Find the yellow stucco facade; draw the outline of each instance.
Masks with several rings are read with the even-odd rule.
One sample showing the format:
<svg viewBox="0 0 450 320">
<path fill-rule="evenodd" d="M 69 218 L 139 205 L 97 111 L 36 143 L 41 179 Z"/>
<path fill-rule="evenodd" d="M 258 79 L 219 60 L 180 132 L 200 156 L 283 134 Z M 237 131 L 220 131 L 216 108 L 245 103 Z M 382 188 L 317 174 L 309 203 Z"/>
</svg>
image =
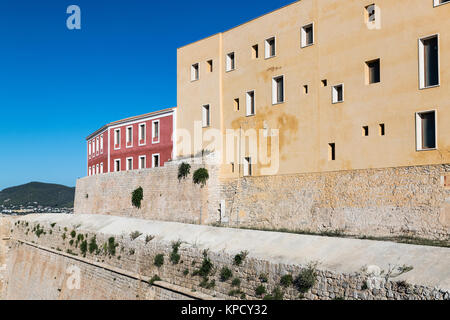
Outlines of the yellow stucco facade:
<svg viewBox="0 0 450 320">
<path fill-rule="evenodd" d="M 277 171 L 268 174 L 287 174 L 450 163 L 450 2 L 435 6 L 439 0 L 302 0 L 226 31 L 177 49 L 177 93 L 178 97 L 177 134 L 191 134 L 192 142 L 188 148 L 177 145 L 176 149 L 179 157 L 196 154 L 203 149 L 222 151 L 222 177 L 244 176 L 244 158 L 252 154 L 251 148 L 245 147 L 230 160 L 225 151 L 227 129 L 235 129 L 236 140 L 243 141 L 243 133 L 251 129 L 257 130 L 258 153 L 267 140 L 268 149 L 275 143 L 279 151 Z M 435 35 L 438 40 L 439 83 L 429 88 L 421 88 L 421 40 Z M 420 138 L 417 112 L 435 111 L 435 147 L 422 150 L 418 146 Z M 274 77 L 283 76 L 284 102 L 273 104 Z M 368 62 L 379 59 L 380 82 L 368 84 Z M 303 26 L 312 25 L 313 43 L 302 47 Z M 258 161 L 252 165 L 251 175 L 267 175 L 263 170 L 273 164 Z M 221 133 L 222 147 L 211 145 L 210 128 L 216 129 Z M 254 115 L 247 115 L 246 93 L 254 91 Z M 343 84 L 343 102 L 333 103 L 333 87 Z M 203 105 L 209 105 L 210 124 L 206 129 L 201 127 Z M 266 58 L 266 40 L 275 38 L 275 56 Z M 235 67 L 231 72 L 227 70 L 228 53 L 234 53 Z M 375 21 L 370 21 L 368 6 L 376 4 Z M 194 142 L 194 135 L 204 134 L 200 144 Z M 335 160 L 331 158 L 330 144 L 334 144 Z M 258 45 L 258 58 L 255 57 L 254 45 Z M 239 98 L 239 110 L 235 107 Z"/>
</svg>

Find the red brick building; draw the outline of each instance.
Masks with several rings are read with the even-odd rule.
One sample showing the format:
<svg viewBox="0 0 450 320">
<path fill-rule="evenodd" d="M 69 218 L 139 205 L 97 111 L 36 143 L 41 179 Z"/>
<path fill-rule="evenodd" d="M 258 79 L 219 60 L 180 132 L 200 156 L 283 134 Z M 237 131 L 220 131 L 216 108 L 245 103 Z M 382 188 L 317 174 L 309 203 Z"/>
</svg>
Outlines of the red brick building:
<svg viewBox="0 0 450 320">
<path fill-rule="evenodd" d="M 173 158 L 173 133 L 175 126 L 175 119 L 176 107 L 167 109 L 125 119 L 110 123 L 97 130 L 86 138 L 87 142 L 87 175 L 92 175 L 112 172 L 143 169 L 164 166 L 164 163 Z"/>
</svg>

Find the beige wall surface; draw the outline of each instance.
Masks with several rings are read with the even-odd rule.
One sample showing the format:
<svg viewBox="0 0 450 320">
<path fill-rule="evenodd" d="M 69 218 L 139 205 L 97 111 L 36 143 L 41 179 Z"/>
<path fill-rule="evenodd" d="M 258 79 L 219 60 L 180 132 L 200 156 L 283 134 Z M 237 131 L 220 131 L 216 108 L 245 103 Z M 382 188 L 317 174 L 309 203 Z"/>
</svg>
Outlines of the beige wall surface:
<svg viewBox="0 0 450 320">
<path fill-rule="evenodd" d="M 450 163 L 450 133 L 448 127 L 450 120 L 450 4 L 434 7 L 432 0 L 381 0 L 377 1 L 380 29 L 369 29 L 365 21 L 365 7 L 374 1 L 302 0 L 220 34 L 178 49 L 178 128 L 185 128 L 194 135 L 192 123 L 201 120 L 201 106 L 210 102 L 213 112 L 211 125 L 225 133 L 227 129 L 279 129 L 279 174 L 331 171 Z M 440 84 L 437 88 L 419 89 L 419 39 L 434 34 L 439 35 Z M 437 150 L 416 151 L 415 112 L 437 110 Z M 365 81 L 365 61 L 381 59 L 381 82 L 369 85 Z M 272 78 L 280 75 L 285 76 L 285 103 L 272 106 Z M 314 23 L 314 45 L 301 49 L 300 35 L 301 26 Z M 245 117 L 245 93 L 251 90 L 255 90 L 256 116 Z M 332 86 L 344 83 L 344 103 L 332 104 Z M 265 59 L 264 40 L 276 37 L 276 57 Z M 225 59 L 228 52 L 235 52 L 236 70 L 225 73 Z M 201 65 L 200 80 L 190 83 L 190 65 L 197 62 Z M 222 177 L 242 176 L 242 170 L 231 171 L 230 164 L 222 167 Z M 336 161 L 328 161 L 328 143 L 336 144 Z M 205 74 L 206 60 L 214 58 L 215 68 L 212 74 Z M 252 59 L 251 46 L 259 45 L 259 59 Z M 254 167 L 253 175 L 265 175 L 260 171 L 265 165 L 258 162 Z M 233 102 L 236 97 L 240 99 L 240 110 L 235 112 Z M 385 123 L 386 133 L 383 137 L 379 133 L 379 126 Z M 369 126 L 369 136 L 362 136 L 362 126 Z M 208 149 L 208 139 L 204 137 L 203 148 Z M 323 79 L 327 79 L 328 87 L 320 86 Z M 303 92 L 303 85 L 308 85 L 308 95 Z M 251 155 L 245 149 L 239 157 Z M 178 155 L 190 155 L 180 149 Z"/>
</svg>

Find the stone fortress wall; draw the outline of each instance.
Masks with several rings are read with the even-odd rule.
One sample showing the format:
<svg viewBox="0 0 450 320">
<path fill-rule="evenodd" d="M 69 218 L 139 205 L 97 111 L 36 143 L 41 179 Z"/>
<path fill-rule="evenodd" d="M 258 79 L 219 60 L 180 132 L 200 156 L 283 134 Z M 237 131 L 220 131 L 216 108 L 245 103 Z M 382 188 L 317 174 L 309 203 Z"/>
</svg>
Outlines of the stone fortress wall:
<svg viewBox="0 0 450 320">
<path fill-rule="evenodd" d="M 347 235 L 378 237 L 393 237 L 404 236 L 448 240 L 450 232 L 450 189 L 443 181 L 450 181 L 450 164 L 346 171 L 242 178 L 238 179 L 221 179 L 218 166 L 214 165 L 213 156 L 183 160 L 191 164 L 191 173 L 187 178 L 179 181 L 177 177 L 178 167 L 182 160 L 168 163 L 162 168 L 114 173 L 83 178 L 76 181 L 75 214 L 107 214 L 148 219 L 210 225 L 218 222 L 226 226 L 266 229 L 283 229 L 316 233 L 337 232 Z M 192 183 L 192 172 L 201 167 L 207 167 L 210 178 L 204 188 Z M 143 187 L 144 195 L 141 209 L 134 208 L 131 203 L 131 192 L 139 186 Z"/>
<path fill-rule="evenodd" d="M 450 277 L 448 266 L 450 262 L 449 248 L 414 246 L 389 242 L 324 237 L 232 229 L 100 215 L 32 215 L 13 219 L 11 223 L 7 278 L 9 283 L 2 298 L 9 299 L 218 299 L 259 299 L 282 294 L 287 299 L 449 299 Z M 312 263 L 316 264 L 313 285 L 302 293 L 296 285 L 290 284 L 284 286 L 280 284 L 282 276 L 291 275 L 296 280 Z M 398 276 L 387 277 L 378 275 L 380 270 L 394 270 L 394 266 L 407 266 L 410 270 Z M 233 275 L 221 282 L 222 268 L 229 268 Z M 205 264 L 205 258 L 211 267 L 206 274 L 196 274 Z M 180 242 L 178 259 L 171 259 L 174 254 L 173 244 Z M 154 264 L 156 256 L 162 254 L 164 263 L 159 267 Z M 241 265 L 235 265 L 236 255 L 245 252 Z M 150 285 L 149 281 L 156 275 L 161 279 Z M 257 294 L 257 287 L 262 287 L 265 293 Z M 135 230 L 139 232 L 135 238 L 130 235 Z"/>
</svg>

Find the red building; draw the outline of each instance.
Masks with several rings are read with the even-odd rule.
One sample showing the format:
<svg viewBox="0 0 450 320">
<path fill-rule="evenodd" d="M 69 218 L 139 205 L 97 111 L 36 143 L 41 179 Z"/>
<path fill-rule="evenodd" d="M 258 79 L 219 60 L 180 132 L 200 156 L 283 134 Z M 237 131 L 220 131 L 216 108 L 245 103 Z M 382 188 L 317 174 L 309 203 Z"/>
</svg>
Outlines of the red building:
<svg viewBox="0 0 450 320">
<path fill-rule="evenodd" d="M 164 163 L 173 158 L 173 143 L 172 138 L 175 125 L 175 116 L 176 108 L 171 108 L 121 120 L 107 124 L 86 138 L 87 142 L 87 164 L 88 162 L 87 175 L 92 175 L 119 171 L 143 169 L 164 166 Z"/>
</svg>

